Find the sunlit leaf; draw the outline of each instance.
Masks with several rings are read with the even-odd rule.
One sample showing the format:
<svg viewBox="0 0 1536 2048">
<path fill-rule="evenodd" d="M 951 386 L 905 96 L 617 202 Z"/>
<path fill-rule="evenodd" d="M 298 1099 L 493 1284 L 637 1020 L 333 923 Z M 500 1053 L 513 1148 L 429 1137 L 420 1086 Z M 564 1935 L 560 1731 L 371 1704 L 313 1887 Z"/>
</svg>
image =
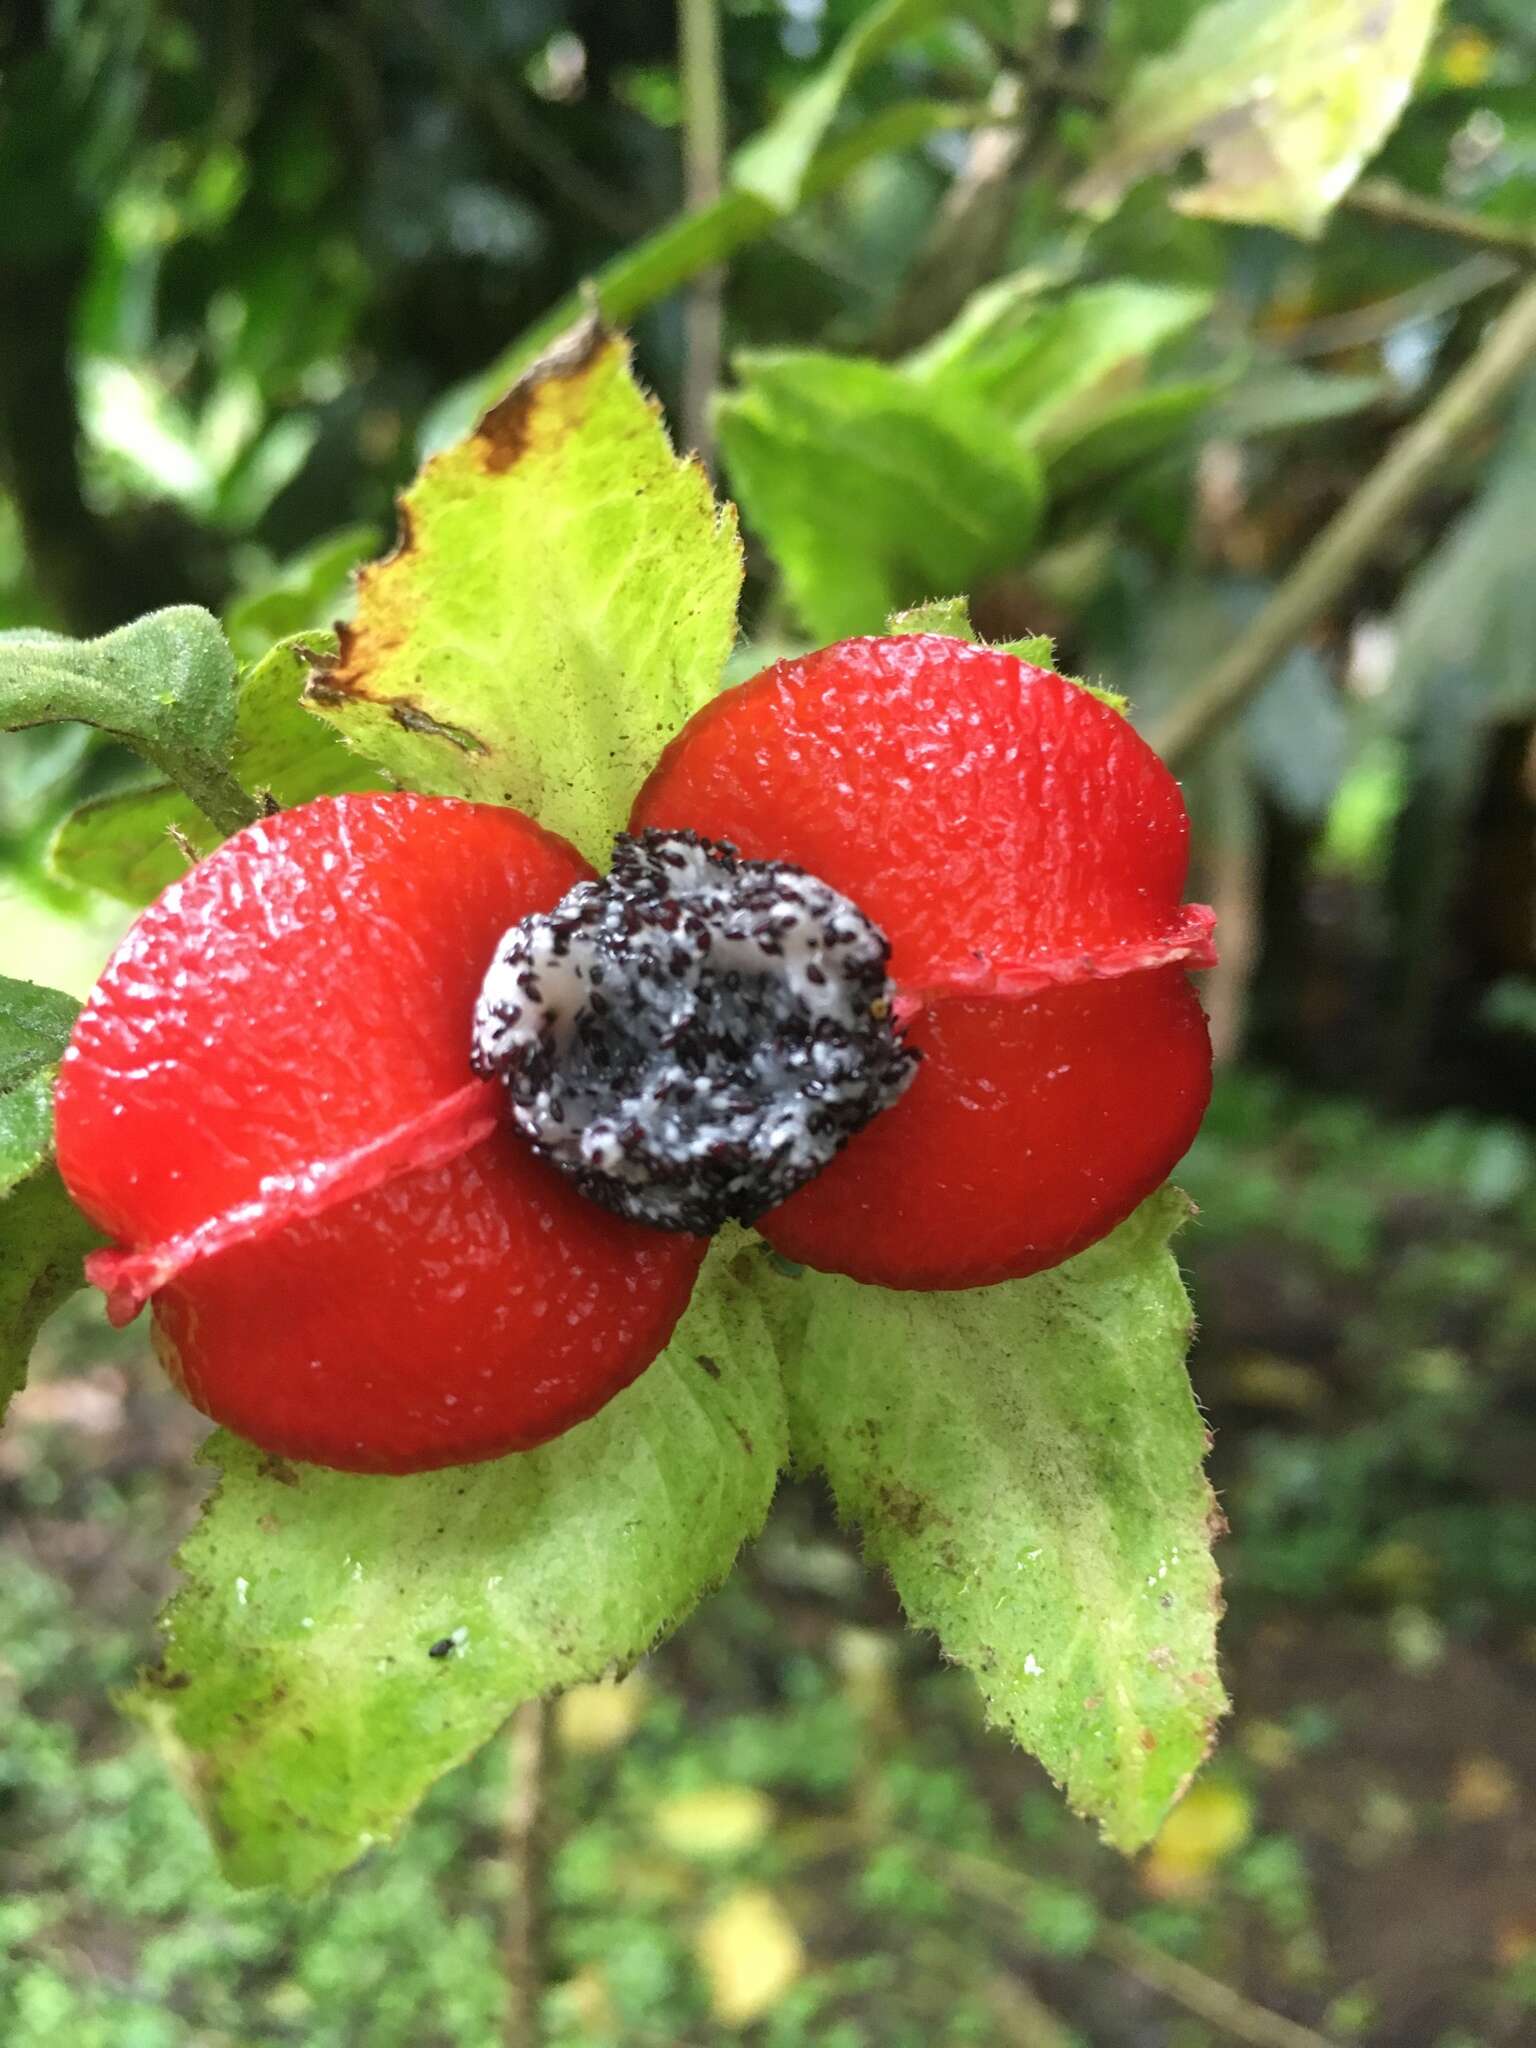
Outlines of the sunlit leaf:
<svg viewBox="0 0 1536 2048">
<path fill-rule="evenodd" d="M 312 660 L 334 651 L 334 635 L 324 630 L 280 643 L 246 673 L 239 686 L 232 769 L 246 790 L 288 808 L 322 794 L 383 787 L 384 779 L 303 704 L 302 693 Z M 71 883 L 96 888 L 135 905 L 147 904 L 187 869 L 189 848 L 198 857 L 210 852 L 223 835 L 172 785 L 160 783 L 89 800 L 64 820 L 54 839 L 49 858 L 57 875 Z"/>
<path fill-rule="evenodd" d="M 673 454 L 656 407 L 631 376 L 629 344 L 589 323 L 535 368 L 462 444 L 432 459 L 404 500 L 401 546 L 361 573 L 356 621 L 343 628 L 337 664 L 312 683 L 309 699 L 359 751 L 409 788 L 517 805 L 601 860 L 661 746 L 717 688 L 734 638 L 742 562 L 732 509 L 716 505 L 702 468 Z"/>
<path fill-rule="evenodd" d="M 1408 99 L 1436 21 L 1439 0 L 1223 0 L 1200 13 L 1173 51 L 1142 64 L 1112 119 L 1106 155 L 1071 195 L 1082 207 L 1108 213 L 1132 183 L 1197 147 L 1205 156 L 1206 180 L 1177 194 L 1174 203 L 1185 212 L 1314 234 L 1394 126 Z"/>
<path fill-rule="evenodd" d="M 274 1460 L 225 1435 L 213 1440 L 223 1480 L 180 1557 L 187 1581 L 167 1612 L 165 1666 L 145 1684 L 143 1703 L 185 1768 L 233 1879 L 309 1887 L 391 1835 L 435 1779 L 490 1737 L 517 1703 L 629 1664 L 678 1623 L 762 1524 L 785 1452 L 784 1400 L 773 1339 L 755 1288 L 761 1255 L 718 1245 L 692 1304 L 665 1354 L 597 1416 L 540 1449 L 488 1464 L 400 1479 L 360 1478 Z"/>
<path fill-rule="evenodd" d="M 711 2014 L 721 2025 L 734 2030 L 747 2027 L 769 2014 L 796 1982 L 805 1967 L 805 1950 L 795 1927 L 775 1895 L 759 1886 L 735 1889 L 700 1925 L 695 1942 L 697 1957 L 708 1986 Z"/>
<path fill-rule="evenodd" d="M 1004 1286 L 933 1296 L 888 1292 L 821 1275 L 800 1279 L 811 1300 L 804 1344 L 790 1356 L 791 1441 L 797 1459 L 825 1470 L 841 1513 L 861 1527 L 867 1554 L 888 1567 L 912 1622 L 935 1630 L 947 1655 L 973 1672 L 992 1716 L 1034 1753 L 1118 1847 L 1135 1848 L 1150 1837 L 1208 1750 L 1224 1700 L 1213 1653 L 1220 1593 L 1210 1550 L 1215 1504 L 1201 1468 L 1206 1436 L 1184 1369 L 1191 1311 L 1167 1241 L 1189 1205 L 1171 1188 L 1154 1197 L 1111 1237 L 1054 1271 Z"/>
</svg>

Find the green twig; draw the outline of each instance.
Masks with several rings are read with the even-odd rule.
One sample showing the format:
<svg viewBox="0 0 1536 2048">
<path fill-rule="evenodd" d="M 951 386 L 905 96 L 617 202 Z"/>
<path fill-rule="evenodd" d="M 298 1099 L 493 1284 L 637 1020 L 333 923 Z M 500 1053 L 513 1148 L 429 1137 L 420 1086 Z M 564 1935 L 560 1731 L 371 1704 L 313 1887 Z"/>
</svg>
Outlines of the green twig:
<svg viewBox="0 0 1536 2048">
<path fill-rule="evenodd" d="M 680 73 L 683 105 L 684 195 L 688 214 L 706 214 L 720 203 L 724 185 L 726 119 L 718 0 L 678 0 Z M 711 460 L 710 402 L 720 376 L 723 315 L 723 272 L 718 263 L 698 273 L 686 302 L 685 365 L 681 415 L 685 440 L 707 464 Z"/>
<path fill-rule="evenodd" d="M 1113 1920 L 1098 1919 L 1092 1945 L 1106 1960 L 1249 2048 L 1332 2048 L 1320 2033 L 1260 2005 L 1200 1969 L 1173 1956 Z M 1038 1895 L 1038 1886 L 1026 1875 L 977 1854 L 947 1850 L 925 1841 L 908 1844 L 957 1892 L 1015 1915 L 1028 1908 Z"/>
<path fill-rule="evenodd" d="M 1348 211 L 1395 226 L 1417 229 L 1510 257 L 1527 267 L 1536 266 L 1536 234 L 1521 224 L 1474 214 L 1416 194 L 1386 179 L 1367 179 L 1355 185 L 1340 203 Z"/>
<path fill-rule="evenodd" d="M 548 1858 L 546 1789 L 549 1707 L 543 1699 L 526 1700 L 513 1715 L 508 1738 L 509 1785 L 504 1815 L 503 1832 L 511 1879 L 504 1940 L 505 1975 L 508 1991 L 507 2048 L 538 2048 L 542 2035 L 541 2007 L 545 1988 L 545 1882 Z"/>
<path fill-rule="evenodd" d="M 1218 665 L 1147 736 L 1169 764 L 1180 765 L 1257 691 L 1278 661 L 1345 588 L 1378 549 L 1385 535 L 1464 446 L 1466 439 L 1503 398 L 1536 357 L 1536 282 L 1525 285 L 1487 332 L 1476 351 L 1425 412 L 1400 437 L 1313 543 Z"/>
</svg>

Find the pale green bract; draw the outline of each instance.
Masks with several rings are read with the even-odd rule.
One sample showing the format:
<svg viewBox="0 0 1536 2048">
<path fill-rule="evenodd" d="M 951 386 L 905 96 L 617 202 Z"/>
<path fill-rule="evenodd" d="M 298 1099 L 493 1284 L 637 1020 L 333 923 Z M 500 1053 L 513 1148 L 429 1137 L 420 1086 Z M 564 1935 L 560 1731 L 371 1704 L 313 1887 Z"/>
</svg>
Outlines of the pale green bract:
<svg viewBox="0 0 1536 2048">
<path fill-rule="evenodd" d="M 783 1392 L 772 1330 L 757 1291 L 766 1259 L 739 1246 L 717 1245 L 672 1344 L 638 1381 L 590 1420 L 540 1449 L 474 1467 L 380 1481 L 274 1460 L 226 1435 L 212 1440 L 222 1482 L 180 1556 L 186 1582 L 167 1612 L 165 1663 L 138 1695 L 200 1802 L 230 1878 L 307 1889 L 392 1835 L 434 1780 L 485 1742 L 519 1702 L 629 1665 L 678 1624 L 762 1525 L 786 1450 Z"/>
<path fill-rule="evenodd" d="M 1096 213 L 1108 214 L 1131 184 L 1195 147 L 1205 153 L 1205 182 L 1176 194 L 1174 202 L 1184 212 L 1314 234 L 1392 129 L 1407 102 L 1438 15 L 1438 0 L 1224 0 L 1200 13 L 1174 51 L 1144 63 L 1113 116 L 1106 155 L 1074 189 L 1074 202 Z"/>
<path fill-rule="evenodd" d="M 980 640 L 970 617 L 968 598 L 957 597 L 933 600 L 892 614 L 886 623 L 885 632 L 897 637 L 933 633 L 973 644 Z M 1034 666 L 1055 669 L 1054 642 L 1049 635 L 1041 634 L 994 645 L 997 652 L 1005 653 Z M 1066 678 L 1118 712 L 1127 709 L 1125 698 L 1076 678 Z"/>
<path fill-rule="evenodd" d="M 716 504 L 701 466 L 672 452 L 657 408 L 633 380 L 628 343 L 589 322 L 540 362 L 463 443 L 431 459 L 402 502 L 403 528 L 398 550 L 361 573 L 356 621 L 342 629 L 340 659 L 311 683 L 309 701 L 367 758 L 409 788 L 519 807 L 602 863 L 663 743 L 717 690 L 733 641 L 743 564 L 733 508 Z"/>
<path fill-rule="evenodd" d="M 1219 1590 L 1209 1543 L 1219 1517 L 1201 1466 L 1207 1438 L 1183 1367 L 1192 1313 L 1167 1240 L 1189 1209 L 1179 1192 L 1167 1188 L 1102 1243 L 1055 1270 L 1012 1284 L 949 1294 L 901 1294 L 824 1276 L 803 1277 L 810 1301 L 803 1348 L 788 1361 L 792 1452 L 826 1472 L 841 1514 L 862 1527 L 867 1555 L 888 1568 L 911 1621 L 936 1631 L 947 1656 L 972 1671 L 993 1717 L 1046 1765 L 1077 1810 L 1097 1818 L 1108 1840 L 1128 1851 L 1147 1841 L 1208 1750 L 1225 1702 L 1214 1659 Z"/>
</svg>

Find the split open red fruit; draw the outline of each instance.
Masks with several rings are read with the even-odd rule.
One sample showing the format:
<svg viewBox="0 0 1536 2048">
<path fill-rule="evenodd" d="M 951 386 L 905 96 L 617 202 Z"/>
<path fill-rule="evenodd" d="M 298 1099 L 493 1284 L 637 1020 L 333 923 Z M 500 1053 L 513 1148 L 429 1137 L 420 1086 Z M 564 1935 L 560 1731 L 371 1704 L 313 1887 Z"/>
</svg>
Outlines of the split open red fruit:
<svg viewBox="0 0 1536 2048">
<path fill-rule="evenodd" d="M 87 1263 L 119 1320 L 152 1297 L 161 1355 L 196 1405 L 267 1449 L 346 1469 L 395 1473 L 470 1461 L 537 1444 L 593 1413 L 656 1358 L 685 1306 L 705 1249 L 702 1239 L 621 1219 L 580 1192 L 510 1127 L 499 1086 L 470 1072 L 471 1022 L 482 980 L 509 925 L 553 908 L 591 872 L 572 849 L 515 811 L 388 793 L 324 798 L 241 831 L 157 901 L 120 946 L 78 1020 L 57 1091 L 59 1166 L 83 1210 L 120 1243 Z M 899 1016 L 923 1058 L 913 1081 L 822 1170 L 760 1221 L 770 1243 L 803 1264 L 898 1288 L 959 1288 L 1019 1277 L 1055 1264 L 1106 1233 L 1164 1178 L 1192 1139 L 1209 1094 L 1210 1044 L 1185 968 L 1210 960 L 1211 912 L 1181 905 L 1189 827 L 1177 784 L 1125 720 L 1072 683 L 1002 653 L 935 636 L 855 640 L 777 666 L 715 700 L 676 737 L 636 802 L 633 829 L 668 832 L 647 854 L 687 868 L 686 833 L 732 843 L 748 861 L 795 863 L 851 901 L 831 922 L 799 916 L 793 946 L 753 928 L 752 985 L 788 952 L 819 1032 L 831 947 L 869 918 L 889 937 L 895 998 L 867 999 L 870 1019 Z M 729 1037 L 797 1011 L 745 1000 L 740 935 L 715 949 Z M 675 1004 L 664 974 L 605 966 L 603 1003 Z M 814 1063 L 759 1035 L 792 1080 L 794 1115 L 815 1118 L 827 1085 Z M 666 1151 L 667 1101 L 702 1084 L 668 1068 L 648 1141 L 663 1179 L 683 1164 Z M 650 1010 L 648 1033 L 672 1062 L 689 1057 L 679 1011 Z M 650 899 L 636 932 L 695 911 Z M 709 1084 L 740 1092 L 734 1068 Z"/>
<path fill-rule="evenodd" d="M 1181 903 L 1188 858 L 1188 818 L 1174 777 L 1126 720 L 1078 686 L 998 651 L 928 635 L 852 640 L 776 666 L 713 701 L 672 743 L 636 801 L 632 825 L 689 827 L 733 842 L 746 857 L 795 861 L 853 899 L 892 941 L 891 975 L 915 1009 L 908 1033 L 924 1060 L 908 1093 L 758 1227 L 775 1248 L 800 1262 L 891 1287 L 942 1288 L 990 1283 L 1050 1267 L 1104 1234 L 1159 1184 L 1192 1140 L 1209 1098 L 1210 1050 L 1203 1014 L 1183 969 L 1211 961 L 1211 912 Z"/>
<path fill-rule="evenodd" d="M 468 1066 L 469 1022 L 483 971 L 508 923 L 550 903 L 590 871 L 570 847 L 511 810 L 401 794 L 324 798 L 243 830 L 165 893 L 128 934 L 80 1015 L 61 1073 L 56 1120 L 60 1169 L 81 1208 L 133 1252 L 98 1254 L 97 1276 L 128 1313 L 153 1291 L 157 1346 L 169 1370 L 198 1408 L 269 1450 L 350 1470 L 403 1471 L 471 1461 L 539 1443 L 592 1413 L 653 1361 L 686 1303 L 705 1247 L 700 1240 L 641 1229 L 589 1204 L 505 1127 L 495 1086 L 474 1081 Z"/>
</svg>

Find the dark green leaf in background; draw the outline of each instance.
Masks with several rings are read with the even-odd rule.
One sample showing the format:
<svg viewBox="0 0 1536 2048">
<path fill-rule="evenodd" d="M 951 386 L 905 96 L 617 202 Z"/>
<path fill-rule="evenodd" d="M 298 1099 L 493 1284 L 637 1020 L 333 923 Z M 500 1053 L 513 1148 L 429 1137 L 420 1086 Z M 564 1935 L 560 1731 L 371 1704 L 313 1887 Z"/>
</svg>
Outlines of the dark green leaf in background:
<svg viewBox="0 0 1536 2048">
<path fill-rule="evenodd" d="M 899 371 L 874 361 L 815 354 L 762 354 L 739 359 L 740 386 L 717 407 L 721 445 L 728 476 L 749 520 L 772 548 L 793 603 L 810 632 L 820 641 L 879 630 L 891 612 L 975 583 L 1026 556 L 1038 529 L 1044 495 L 1038 459 L 1006 433 L 987 409 L 962 396 L 922 388 Z"/>
<path fill-rule="evenodd" d="M 52 633 L 17 631 L 0 634 L 0 728 L 17 728 L 63 720 L 80 720 L 127 742 L 177 785 L 223 833 L 250 821 L 255 809 L 229 769 L 235 734 L 234 663 L 227 643 L 213 615 L 195 606 L 177 606 L 150 614 L 93 641 L 74 641 Z"/>
<path fill-rule="evenodd" d="M 759 197 L 781 212 L 790 212 L 801 201 L 808 172 L 855 77 L 890 47 L 947 12 L 942 0 L 876 0 L 859 17 L 828 60 L 769 123 L 738 152 L 731 166 L 731 182 L 739 189 Z"/>
<path fill-rule="evenodd" d="M 334 653 L 335 636 L 328 630 L 301 635 L 277 645 L 242 677 L 238 691 L 232 767 L 241 784 L 257 798 L 270 797 L 285 808 L 320 795 L 384 787 L 384 780 L 301 701 L 312 661 Z M 187 847 L 199 857 L 213 850 L 221 835 L 179 789 L 161 783 L 89 800 L 62 823 L 51 848 L 52 866 L 61 879 L 100 890 L 138 906 L 149 902 L 187 869 Z"/>
<path fill-rule="evenodd" d="M 74 999 L 60 991 L 0 976 L 0 1197 L 47 1159 L 52 1143 L 52 1092 L 57 1063 L 65 1047 L 78 1007 Z"/>
<path fill-rule="evenodd" d="M 45 1160 L 0 1200 L 0 1420 L 9 1401 L 22 1386 L 36 1335 L 50 1314 L 84 1285 L 83 1263 L 86 1253 L 102 1240 L 71 1202 L 54 1166 Z"/>
</svg>

